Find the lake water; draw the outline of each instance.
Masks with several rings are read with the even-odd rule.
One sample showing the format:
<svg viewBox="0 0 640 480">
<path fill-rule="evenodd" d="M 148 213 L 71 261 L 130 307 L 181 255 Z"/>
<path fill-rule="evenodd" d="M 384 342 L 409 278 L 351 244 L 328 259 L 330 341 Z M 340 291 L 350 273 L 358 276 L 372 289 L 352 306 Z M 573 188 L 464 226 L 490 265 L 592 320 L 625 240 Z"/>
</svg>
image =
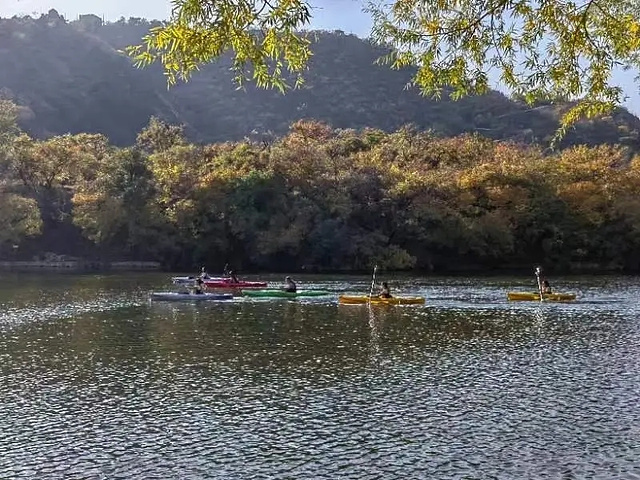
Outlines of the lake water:
<svg viewBox="0 0 640 480">
<path fill-rule="evenodd" d="M 0 478 L 15 479 L 450 479 L 583 479 L 640 478 L 640 306 L 640 279 L 623 276 L 553 278 L 555 290 L 578 293 L 577 303 L 506 302 L 506 290 L 533 290 L 534 278 L 388 277 L 396 293 L 425 295 L 426 305 L 396 307 L 338 306 L 335 296 L 294 300 L 237 298 L 232 301 L 202 304 L 148 302 L 149 291 L 167 289 L 167 274 L 121 275 L 0 275 Z M 369 277 L 298 277 L 302 288 L 326 288 L 336 292 L 369 292 Z"/>
</svg>

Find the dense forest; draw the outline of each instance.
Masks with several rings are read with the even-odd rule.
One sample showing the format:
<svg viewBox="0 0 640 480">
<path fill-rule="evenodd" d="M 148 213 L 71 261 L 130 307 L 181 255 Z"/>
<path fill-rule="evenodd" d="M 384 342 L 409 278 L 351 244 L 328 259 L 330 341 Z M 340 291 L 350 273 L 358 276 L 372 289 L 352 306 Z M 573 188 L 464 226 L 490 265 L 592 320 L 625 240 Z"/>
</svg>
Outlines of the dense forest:
<svg viewBox="0 0 640 480">
<path fill-rule="evenodd" d="M 515 141 L 546 146 L 558 126 L 558 117 L 567 104 L 547 102 L 532 107 L 498 93 L 452 101 L 445 96 L 439 101 L 421 97 L 414 88 L 405 88 L 412 75 L 412 70 L 394 71 L 374 63 L 385 51 L 363 39 L 340 32 L 310 32 L 314 52 L 304 87 L 283 95 L 276 91 L 256 89 L 250 85 L 238 91 L 233 83 L 228 61 L 223 60 L 202 69 L 190 82 L 168 89 L 160 68 L 156 66 L 142 70 L 133 68 L 130 59 L 118 51 L 129 45 L 138 43 L 150 27 L 159 23 L 136 18 L 105 24 L 96 15 L 84 15 L 73 21 L 66 20 L 53 10 L 39 18 L 24 17 L 0 20 L 0 96 L 21 105 L 20 124 L 32 137 L 42 139 L 61 134 L 97 133 L 105 135 L 115 146 L 133 145 L 136 135 L 154 115 L 169 123 L 184 125 L 184 133 L 190 141 L 201 143 L 232 141 L 269 141 L 286 134 L 290 125 L 301 119 L 316 119 L 338 128 L 376 128 L 390 133 L 408 124 L 444 136 L 478 133 L 489 138 Z M 563 147 L 579 144 L 622 144 L 637 152 L 640 145 L 640 119 L 621 109 L 603 120 L 582 123 L 564 139 Z"/>
<path fill-rule="evenodd" d="M 364 270 L 376 263 L 383 268 L 449 272 L 453 269 L 526 267 L 539 263 L 556 270 L 593 269 L 640 272 L 640 158 L 617 146 L 575 146 L 547 156 L 537 147 L 466 134 L 449 138 L 407 127 L 388 133 L 380 129 L 336 129 L 317 121 L 294 122 L 286 135 L 272 141 L 246 140 L 204 144 L 189 143 L 182 128 L 153 118 L 138 134 L 134 145 L 124 148 L 113 146 L 104 135 L 84 133 L 37 140 L 20 131 L 15 123 L 16 107 L 4 100 L 0 104 L 0 251 L 3 258 L 30 258 L 45 251 L 95 258 L 157 260 L 169 267 L 192 268 L 202 263 L 219 269 L 227 262 L 240 271 Z"/>
</svg>

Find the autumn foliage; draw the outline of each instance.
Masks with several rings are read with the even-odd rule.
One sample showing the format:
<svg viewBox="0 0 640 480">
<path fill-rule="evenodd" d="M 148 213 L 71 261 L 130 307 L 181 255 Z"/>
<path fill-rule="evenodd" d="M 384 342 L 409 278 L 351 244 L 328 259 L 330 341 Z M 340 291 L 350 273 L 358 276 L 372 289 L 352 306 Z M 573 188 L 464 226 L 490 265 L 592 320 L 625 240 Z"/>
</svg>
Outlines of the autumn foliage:
<svg viewBox="0 0 640 480">
<path fill-rule="evenodd" d="M 364 270 L 376 264 L 388 269 L 447 270 L 455 269 L 520 267 L 543 263 L 564 271 L 576 268 L 640 271 L 640 158 L 630 158 L 624 149 L 612 147 L 575 147 L 550 156 L 535 148 L 468 135 L 445 139 L 407 127 L 390 134 L 377 130 L 337 130 L 316 121 L 301 121 L 291 125 L 289 134 L 273 142 L 246 140 L 242 142 L 199 145 L 187 143 L 179 128 L 172 128 L 155 119 L 139 136 L 139 145 L 124 149 L 112 147 L 104 137 L 93 135 L 62 136 L 39 142 L 23 135 L 14 137 L 3 162 L 6 194 L 0 200 L 38 213 L 41 229 L 22 230 L 11 216 L 0 216 L 4 232 L 18 232 L 0 237 L 14 240 L 35 235 L 43 245 L 55 231 L 84 239 L 64 242 L 69 245 L 83 244 L 87 254 L 162 261 L 167 266 L 191 267 L 205 263 L 213 268 L 229 263 L 239 270 Z"/>
</svg>

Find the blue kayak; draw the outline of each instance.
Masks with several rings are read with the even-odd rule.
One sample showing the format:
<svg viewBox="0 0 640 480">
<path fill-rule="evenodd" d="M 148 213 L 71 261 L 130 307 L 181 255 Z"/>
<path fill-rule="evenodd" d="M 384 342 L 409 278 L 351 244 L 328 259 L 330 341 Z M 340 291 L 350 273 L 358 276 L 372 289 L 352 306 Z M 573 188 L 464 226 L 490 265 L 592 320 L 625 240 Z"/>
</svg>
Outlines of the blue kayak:
<svg viewBox="0 0 640 480">
<path fill-rule="evenodd" d="M 150 295 L 151 300 L 166 301 L 212 301 L 229 300 L 233 299 L 233 294 L 204 293 L 200 294 L 176 292 L 155 292 Z"/>
</svg>

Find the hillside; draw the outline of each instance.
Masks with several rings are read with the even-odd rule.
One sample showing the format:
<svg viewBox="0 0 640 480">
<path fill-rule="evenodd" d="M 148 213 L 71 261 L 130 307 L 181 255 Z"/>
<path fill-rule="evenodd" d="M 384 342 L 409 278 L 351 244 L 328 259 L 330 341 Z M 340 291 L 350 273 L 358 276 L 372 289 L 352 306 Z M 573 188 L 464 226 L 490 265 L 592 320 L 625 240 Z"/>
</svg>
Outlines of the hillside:
<svg viewBox="0 0 640 480">
<path fill-rule="evenodd" d="M 282 95 L 275 91 L 258 90 L 249 85 L 245 90 L 235 89 L 226 61 L 207 66 L 189 82 L 168 90 L 160 68 L 136 69 L 118 50 L 141 39 L 151 24 L 145 20 L 134 19 L 103 25 L 96 16 L 87 16 L 76 22 L 67 22 L 52 11 L 36 20 L 29 17 L 0 20 L 0 88 L 5 96 L 26 107 L 21 126 L 35 136 L 46 137 L 52 134 L 90 132 L 104 133 L 117 145 L 130 144 L 152 114 L 172 123 L 182 123 L 192 141 L 209 142 L 284 134 L 291 123 L 302 118 L 315 118 L 338 128 L 374 127 L 390 131 L 410 123 L 446 136 L 475 132 L 494 138 L 545 144 L 557 127 L 558 109 L 553 106 L 532 107 L 511 100 L 498 92 L 453 102 L 447 99 L 435 101 L 422 97 L 414 90 L 404 88 L 411 77 L 411 71 L 393 71 L 373 63 L 384 51 L 357 37 L 337 32 L 315 32 L 314 53 L 304 88 Z M 639 150 L 640 119 L 621 109 L 610 118 L 581 125 L 565 139 L 565 144 L 584 143 L 588 144 L 621 143 Z"/>
</svg>

